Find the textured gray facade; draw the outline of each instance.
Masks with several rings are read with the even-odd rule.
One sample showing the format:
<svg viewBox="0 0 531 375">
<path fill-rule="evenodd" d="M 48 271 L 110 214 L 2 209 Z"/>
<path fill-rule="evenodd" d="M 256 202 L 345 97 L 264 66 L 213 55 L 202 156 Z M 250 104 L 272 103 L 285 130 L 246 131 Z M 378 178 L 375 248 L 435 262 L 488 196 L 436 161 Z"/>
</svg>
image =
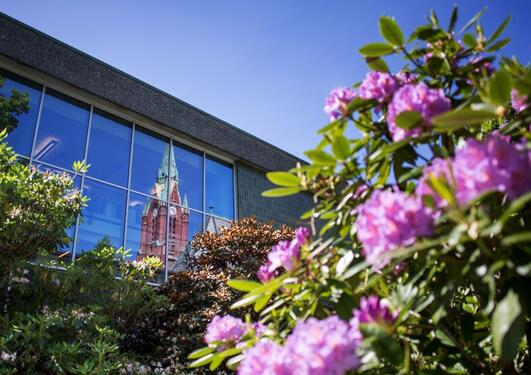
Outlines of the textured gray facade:
<svg viewBox="0 0 531 375">
<path fill-rule="evenodd" d="M 237 195 L 238 217 L 255 216 L 261 221 L 286 224 L 294 227 L 301 224 L 300 215 L 308 210 L 312 207 L 312 200 L 310 195 L 302 194 L 279 198 L 272 198 L 262 197 L 261 193 L 266 190 L 274 187 L 265 176 L 265 172 L 241 162 L 236 163 Z"/>
</svg>

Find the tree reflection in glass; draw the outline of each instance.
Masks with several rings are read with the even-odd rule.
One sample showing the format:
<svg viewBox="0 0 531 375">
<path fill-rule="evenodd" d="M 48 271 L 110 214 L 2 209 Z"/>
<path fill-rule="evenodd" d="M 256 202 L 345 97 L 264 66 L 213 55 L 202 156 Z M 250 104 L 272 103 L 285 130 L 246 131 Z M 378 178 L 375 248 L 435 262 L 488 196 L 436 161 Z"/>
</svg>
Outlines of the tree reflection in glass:
<svg viewBox="0 0 531 375">
<path fill-rule="evenodd" d="M 10 73 L 4 71 L 0 71 L 0 77 L 4 77 L 4 82 L 0 89 L 0 96 L 9 97 L 12 95 L 12 91 L 15 90 L 22 94 L 26 93 L 30 96 L 28 104 L 29 108 L 29 112 L 18 115 L 18 125 L 14 130 L 10 132 L 7 138 L 7 143 L 13 147 L 14 151 L 18 154 L 30 157 L 39 108 L 42 92 L 42 87 Z"/>
</svg>

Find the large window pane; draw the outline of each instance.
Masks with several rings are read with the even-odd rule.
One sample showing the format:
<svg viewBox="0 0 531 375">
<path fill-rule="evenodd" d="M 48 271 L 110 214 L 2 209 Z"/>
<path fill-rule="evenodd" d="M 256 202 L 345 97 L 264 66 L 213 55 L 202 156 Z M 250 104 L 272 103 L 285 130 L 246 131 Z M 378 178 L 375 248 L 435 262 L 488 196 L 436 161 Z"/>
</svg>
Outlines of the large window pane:
<svg viewBox="0 0 531 375">
<path fill-rule="evenodd" d="M 230 219 L 234 218 L 234 206 L 233 183 L 233 167 L 230 165 L 209 157 L 206 160 L 206 203 L 205 212 Z"/>
<path fill-rule="evenodd" d="M 88 175 L 122 186 L 127 186 L 129 163 L 131 136 L 132 131 L 131 127 L 128 123 L 98 111 L 94 111 L 92 119 L 89 141 L 88 158 L 87 156 L 89 166 Z"/>
<path fill-rule="evenodd" d="M 170 194 L 170 199 L 172 203 L 200 210 L 202 210 L 203 201 L 203 154 L 197 151 L 193 151 L 185 147 L 173 144 L 173 158 L 170 162 L 170 178 L 172 186 Z"/>
<path fill-rule="evenodd" d="M 0 76 L 4 77 L 4 84 L 0 88 L 0 96 L 7 97 L 11 97 L 13 89 L 21 93 L 25 93 L 29 94 L 29 111 L 17 117 L 19 121 L 18 126 L 7 136 L 7 143 L 13 148 L 16 153 L 27 156 L 31 155 L 31 150 L 41 97 L 41 87 L 20 77 L 11 74 L 4 71 L 0 71 Z"/>
<path fill-rule="evenodd" d="M 89 115 L 89 107 L 84 104 L 67 97 L 61 94 L 47 90 L 44 100 L 36 143 L 33 153 L 34 159 L 45 162 L 65 168 L 72 169 L 73 162 L 84 160 L 85 145 Z"/>
<path fill-rule="evenodd" d="M 81 223 L 78 230 L 76 253 L 92 250 L 101 240 L 108 241 L 115 247 L 119 247 L 123 246 L 123 237 L 125 217 L 126 191 L 121 189 L 97 182 L 86 178 L 84 183 L 83 194 L 88 197 L 87 207 L 83 210 Z"/>
<path fill-rule="evenodd" d="M 164 265 L 165 261 L 165 255 L 167 206 L 164 202 L 139 194 L 131 193 L 129 200 L 128 223 L 126 237 L 126 244 L 125 248 L 130 250 L 132 260 L 141 260 L 148 256 L 154 256 L 159 257 Z"/>
<path fill-rule="evenodd" d="M 189 208 L 171 205 L 170 210 L 169 235 L 168 272 L 175 272 L 185 269 L 190 256 L 193 254 L 190 242 L 194 235 L 202 231 L 203 223 L 202 214 L 188 209 Z"/>
<path fill-rule="evenodd" d="M 132 189 L 143 193 L 152 195 L 160 199 L 167 200 L 167 180 L 169 160 L 169 145 L 168 141 L 149 132 L 137 128 L 135 132 L 134 139 L 131 184 Z"/>
</svg>

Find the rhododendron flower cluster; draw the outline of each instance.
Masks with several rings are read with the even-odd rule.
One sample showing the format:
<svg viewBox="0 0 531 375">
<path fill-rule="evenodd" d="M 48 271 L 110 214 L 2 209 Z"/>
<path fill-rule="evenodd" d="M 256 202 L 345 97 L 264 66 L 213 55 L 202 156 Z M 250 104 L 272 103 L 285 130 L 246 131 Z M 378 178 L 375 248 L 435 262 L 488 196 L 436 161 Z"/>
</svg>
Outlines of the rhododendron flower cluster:
<svg viewBox="0 0 531 375">
<path fill-rule="evenodd" d="M 531 190 L 531 153 L 525 149 L 523 145 L 511 143 L 509 138 L 493 132 L 483 143 L 473 139 L 468 139 L 464 145 L 456 151 L 455 157 L 449 160 L 435 159 L 431 166 L 425 169 L 416 192 L 420 195 L 432 195 L 438 207 L 443 207 L 448 204 L 434 193 L 428 183 L 428 176 L 444 177 L 454 189 L 457 202 L 463 206 L 482 193 L 489 190 L 496 190 L 507 194 L 508 198 L 513 199 Z"/>
<path fill-rule="evenodd" d="M 430 236 L 434 231 L 433 215 L 430 209 L 425 207 L 420 199 L 414 196 L 409 196 L 397 189 L 391 190 L 376 190 L 367 201 L 358 208 L 358 215 L 355 225 L 357 232 L 357 236 L 363 247 L 363 253 L 367 262 L 376 270 L 380 269 L 389 262 L 389 257 L 384 256 L 389 252 L 399 247 L 412 245 L 418 237 Z"/>
<path fill-rule="evenodd" d="M 368 297 L 361 297 L 359 309 L 353 310 L 353 317 L 350 322 L 350 323 L 354 330 L 361 324 L 378 324 L 384 326 L 390 326 L 394 324 L 398 316 L 398 312 L 392 312 L 384 300 L 379 299 L 378 296 L 370 296 Z"/>
<path fill-rule="evenodd" d="M 245 356 L 238 370 L 238 374 L 242 375 L 261 374 L 281 375 L 286 374 L 315 375 L 341 375 L 359 366 L 359 359 L 356 352 L 359 342 L 359 333 L 354 331 L 350 325 L 336 316 L 331 316 L 323 320 L 318 320 L 314 318 L 299 322 L 286 341 L 284 347 L 268 341 L 261 342 L 245 352 Z"/>
<path fill-rule="evenodd" d="M 249 349 L 244 352 L 244 358 L 238 368 L 238 375 L 253 375 L 257 374 L 272 375 L 290 375 L 294 373 L 291 370 L 292 363 L 287 362 L 284 348 L 280 345 L 274 342 L 268 340 L 264 340 L 259 342 Z"/>
<path fill-rule="evenodd" d="M 356 91 L 350 88 L 346 87 L 334 88 L 326 99 L 324 110 L 328 115 L 331 121 L 335 120 L 342 116 L 345 111 L 348 104 L 357 96 Z"/>
<path fill-rule="evenodd" d="M 423 82 L 416 84 L 409 84 L 402 87 L 396 92 L 391 103 L 389 104 L 388 113 L 388 124 L 390 132 L 394 141 L 399 141 L 409 137 L 418 137 L 422 132 L 422 127 L 430 127 L 432 117 L 447 111 L 451 108 L 450 100 L 446 97 L 443 90 L 430 88 Z M 413 111 L 417 112 L 422 116 L 423 122 L 422 126 L 411 129 L 404 129 L 399 127 L 396 122 L 396 119 L 399 114 L 406 111 Z"/>
<path fill-rule="evenodd" d="M 301 246 L 310 238 L 310 233 L 308 229 L 304 227 L 299 227 L 295 232 L 295 238 L 290 241 L 285 240 L 278 243 L 277 245 L 273 246 L 268 256 L 268 260 L 266 264 L 260 267 L 259 271 L 257 272 L 257 276 L 261 282 L 266 282 L 275 277 L 277 270 L 282 267 L 287 271 L 292 271 L 299 266 L 301 254 L 300 255 Z"/>
<path fill-rule="evenodd" d="M 524 110 L 528 107 L 528 103 L 527 102 L 528 98 L 524 95 L 520 95 L 517 90 L 513 89 L 511 92 L 511 103 L 516 112 L 520 112 Z"/>
<path fill-rule="evenodd" d="M 216 315 L 208 325 L 205 337 L 205 342 L 208 344 L 213 344 L 216 342 L 220 342 L 231 345 L 235 343 L 245 334 L 247 327 L 245 323 L 240 319 L 230 315 L 220 316 Z"/>
<path fill-rule="evenodd" d="M 364 99 L 374 99 L 381 103 L 389 101 L 398 88 L 399 87 L 399 83 L 396 77 L 386 72 L 382 72 L 370 71 L 367 75 L 359 87 L 359 96 Z"/>
</svg>

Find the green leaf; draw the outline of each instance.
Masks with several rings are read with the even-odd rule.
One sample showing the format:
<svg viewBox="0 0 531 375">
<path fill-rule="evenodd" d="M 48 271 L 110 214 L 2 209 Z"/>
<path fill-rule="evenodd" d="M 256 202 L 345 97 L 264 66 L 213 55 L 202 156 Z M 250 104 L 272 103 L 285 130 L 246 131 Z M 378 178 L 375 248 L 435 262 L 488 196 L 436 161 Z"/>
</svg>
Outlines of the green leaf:
<svg viewBox="0 0 531 375">
<path fill-rule="evenodd" d="M 213 360 L 215 354 L 211 353 L 193 362 L 189 365 L 190 368 L 194 368 L 198 367 L 203 366 L 209 363 Z"/>
<path fill-rule="evenodd" d="M 365 45 L 361 47 L 358 51 L 361 55 L 368 57 L 379 57 L 385 55 L 391 54 L 394 50 L 393 46 L 386 43 L 376 42 L 378 43 L 370 43 Z"/>
<path fill-rule="evenodd" d="M 403 356 L 401 347 L 397 340 L 383 328 L 377 324 L 362 324 L 360 328 L 363 334 L 364 339 L 368 341 L 377 354 L 380 359 L 388 361 L 395 365 L 397 365 L 401 363 Z"/>
<path fill-rule="evenodd" d="M 499 50 L 509 43 L 512 40 L 509 38 L 505 38 L 507 39 L 503 39 L 493 44 L 488 48 L 485 50 L 488 52 L 495 52 Z"/>
<path fill-rule="evenodd" d="M 527 231 L 529 232 L 523 232 L 510 235 L 503 238 L 501 242 L 503 246 L 509 246 L 514 245 L 520 243 L 526 243 L 531 242 L 531 231 Z"/>
<path fill-rule="evenodd" d="M 236 302 L 230 306 L 230 309 L 236 309 L 252 304 L 263 296 L 264 295 L 259 293 L 257 294 L 253 294 L 247 295 L 243 298 Z"/>
<path fill-rule="evenodd" d="M 487 46 L 501 35 L 502 31 L 503 32 L 510 21 L 511 20 L 511 16 L 509 16 L 505 18 L 505 19 L 496 30 L 487 40 L 485 43 Z"/>
<path fill-rule="evenodd" d="M 435 192 L 442 198 L 449 203 L 450 207 L 457 207 L 457 202 L 453 193 L 452 189 L 444 176 L 439 178 L 432 174 L 428 175 L 428 184 L 434 192 Z"/>
<path fill-rule="evenodd" d="M 459 34 L 463 33 L 465 31 L 475 23 L 483 14 L 486 10 L 486 7 L 482 9 L 482 10 L 475 14 L 473 18 L 460 30 Z"/>
<path fill-rule="evenodd" d="M 341 276 L 352 262 L 354 259 L 354 255 L 353 251 L 348 251 L 346 254 L 341 257 L 336 266 L 336 274 L 337 276 Z"/>
<path fill-rule="evenodd" d="M 368 66 L 373 70 L 379 72 L 389 72 L 389 68 L 386 62 L 382 59 L 378 57 L 367 57 L 366 60 Z"/>
<path fill-rule="evenodd" d="M 508 103 L 510 99 L 512 84 L 510 75 L 504 70 L 498 70 L 492 77 L 489 81 L 489 96 L 491 101 L 495 104 L 500 105 L 504 105 Z"/>
<path fill-rule="evenodd" d="M 458 8 L 456 4 L 454 4 L 453 10 L 451 15 L 449 24 L 448 29 L 449 32 L 451 32 L 454 30 L 458 17 Z"/>
<path fill-rule="evenodd" d="M 402 46 L 404 43 L 404 37 L 402 32 L 400 28 L 394 19 L 390 17 L 386 16 L 381 16 L 379 24 L 380 28 L 380 32 L 384 39 L 393 45 L 398 46 Z"/>
<path fill-rule="evenodd" d="M 263 296 L 255 302 L 254 308 L 253 308 L 255 312 L 259 312 L 260 311 L 266 306 L 270 299 L 272 295 L 270 294 L 266 294 Z"/>
<path fill-rule="evenodd" d="M 188 355 L 188 359 L 195 359 L 200 358 L 215 351 L 215 348 L 208 347 L 204 347 L 197 350 L 196 350 Z"/>
<path fill-rule="evenodd" d="M 477 41 L 475 37 L 469 33 L 468 33 L 463 36 L 463 40 L 466 45 L 471 48 L 475 48 L 477 45 Z"/>
<path fill-rule="evenodd" d="M 493 343 L 495 351 L 505 363 L 509 363 L 514 359 L 524 331 L 524 318 L 521 306 L 517 295 L 511 289 L 507 294 L 497 305 L 492 317 L 492 327 Z"/>
<path fill-rule="evenodd" d="M 284 187 L 280 188 L 275 188 L 264 191 L 261 195 L 265 197 L 282 197 L 296 194 L 300 192 L 300 189 L 297 187 Z"/>
<path fill-rule="evenodd" d="M 435 116 L 432 120 L 437 130 L 442 131 L 453 131 L 469 125 L 475 125 L 487 120 L 491 119 L 495 116 L 494 112 L 483 110 L 475 110 L 468 108 L 462 108 Z"/>
<path fill-rule="evenodd" d="M 288 187 L 294 187 L 299 185 L 300 181 L 298 177 L 290 173 L 286 172 L 268 172 L 266 175 L 269 181 L 279 186 Z"/>
<path fill-rule="evenodd" d="M 311 159 L 314 164 L 320 165 L 331 166 L 335 166 L 336 164 L 336 159 L 332 156 L 326 152 L 322 150 L 312 150 L 304 152 L 306 156 Z"/>
<path fill-rule="evenodd" d="M 430 42 L 442 39 L 446 37 L 447 35 L 445 31 L 439 28 L 434 28 L 430 25 L 425 25 L 417 28 L 414 34 L 420 39 L 426 41 Z"/>
<path fill-rule="evenodd" d="M 345 120 L 341 118 L 331 122 L 325 126 L 320 129 L 319 129 L 318 133 L 321 134 L 327 133 L 329 131 L 333 129 L 342 125 L 342 124 Z"/>
<path fill-rule="evenodd" d="M 337 135 L 339 136 L 334 137 L 332 144 L 332 150 L 337 159 L 344 160 L 349 159 L 350 155 L 350 143 L 347 138 L 342 135 Z"/>
<path fill-rule="evenodd" d="M 407 129 L 411 129 L 417 127 L 422 124 L 423 120 L 421 114 L 415 111 L 404 111 L 399 114 L 396 118 L 396 123 L 400 128 Z"/>
<path fill-rule="evenodd" d="M 227 281 L 227 285 L 232 288 L 238 290 L 248 292 L 263 286 L 261 283 L 255 281 L 249 280 L 240 280 L 235 279 Z"/>
</svg>

